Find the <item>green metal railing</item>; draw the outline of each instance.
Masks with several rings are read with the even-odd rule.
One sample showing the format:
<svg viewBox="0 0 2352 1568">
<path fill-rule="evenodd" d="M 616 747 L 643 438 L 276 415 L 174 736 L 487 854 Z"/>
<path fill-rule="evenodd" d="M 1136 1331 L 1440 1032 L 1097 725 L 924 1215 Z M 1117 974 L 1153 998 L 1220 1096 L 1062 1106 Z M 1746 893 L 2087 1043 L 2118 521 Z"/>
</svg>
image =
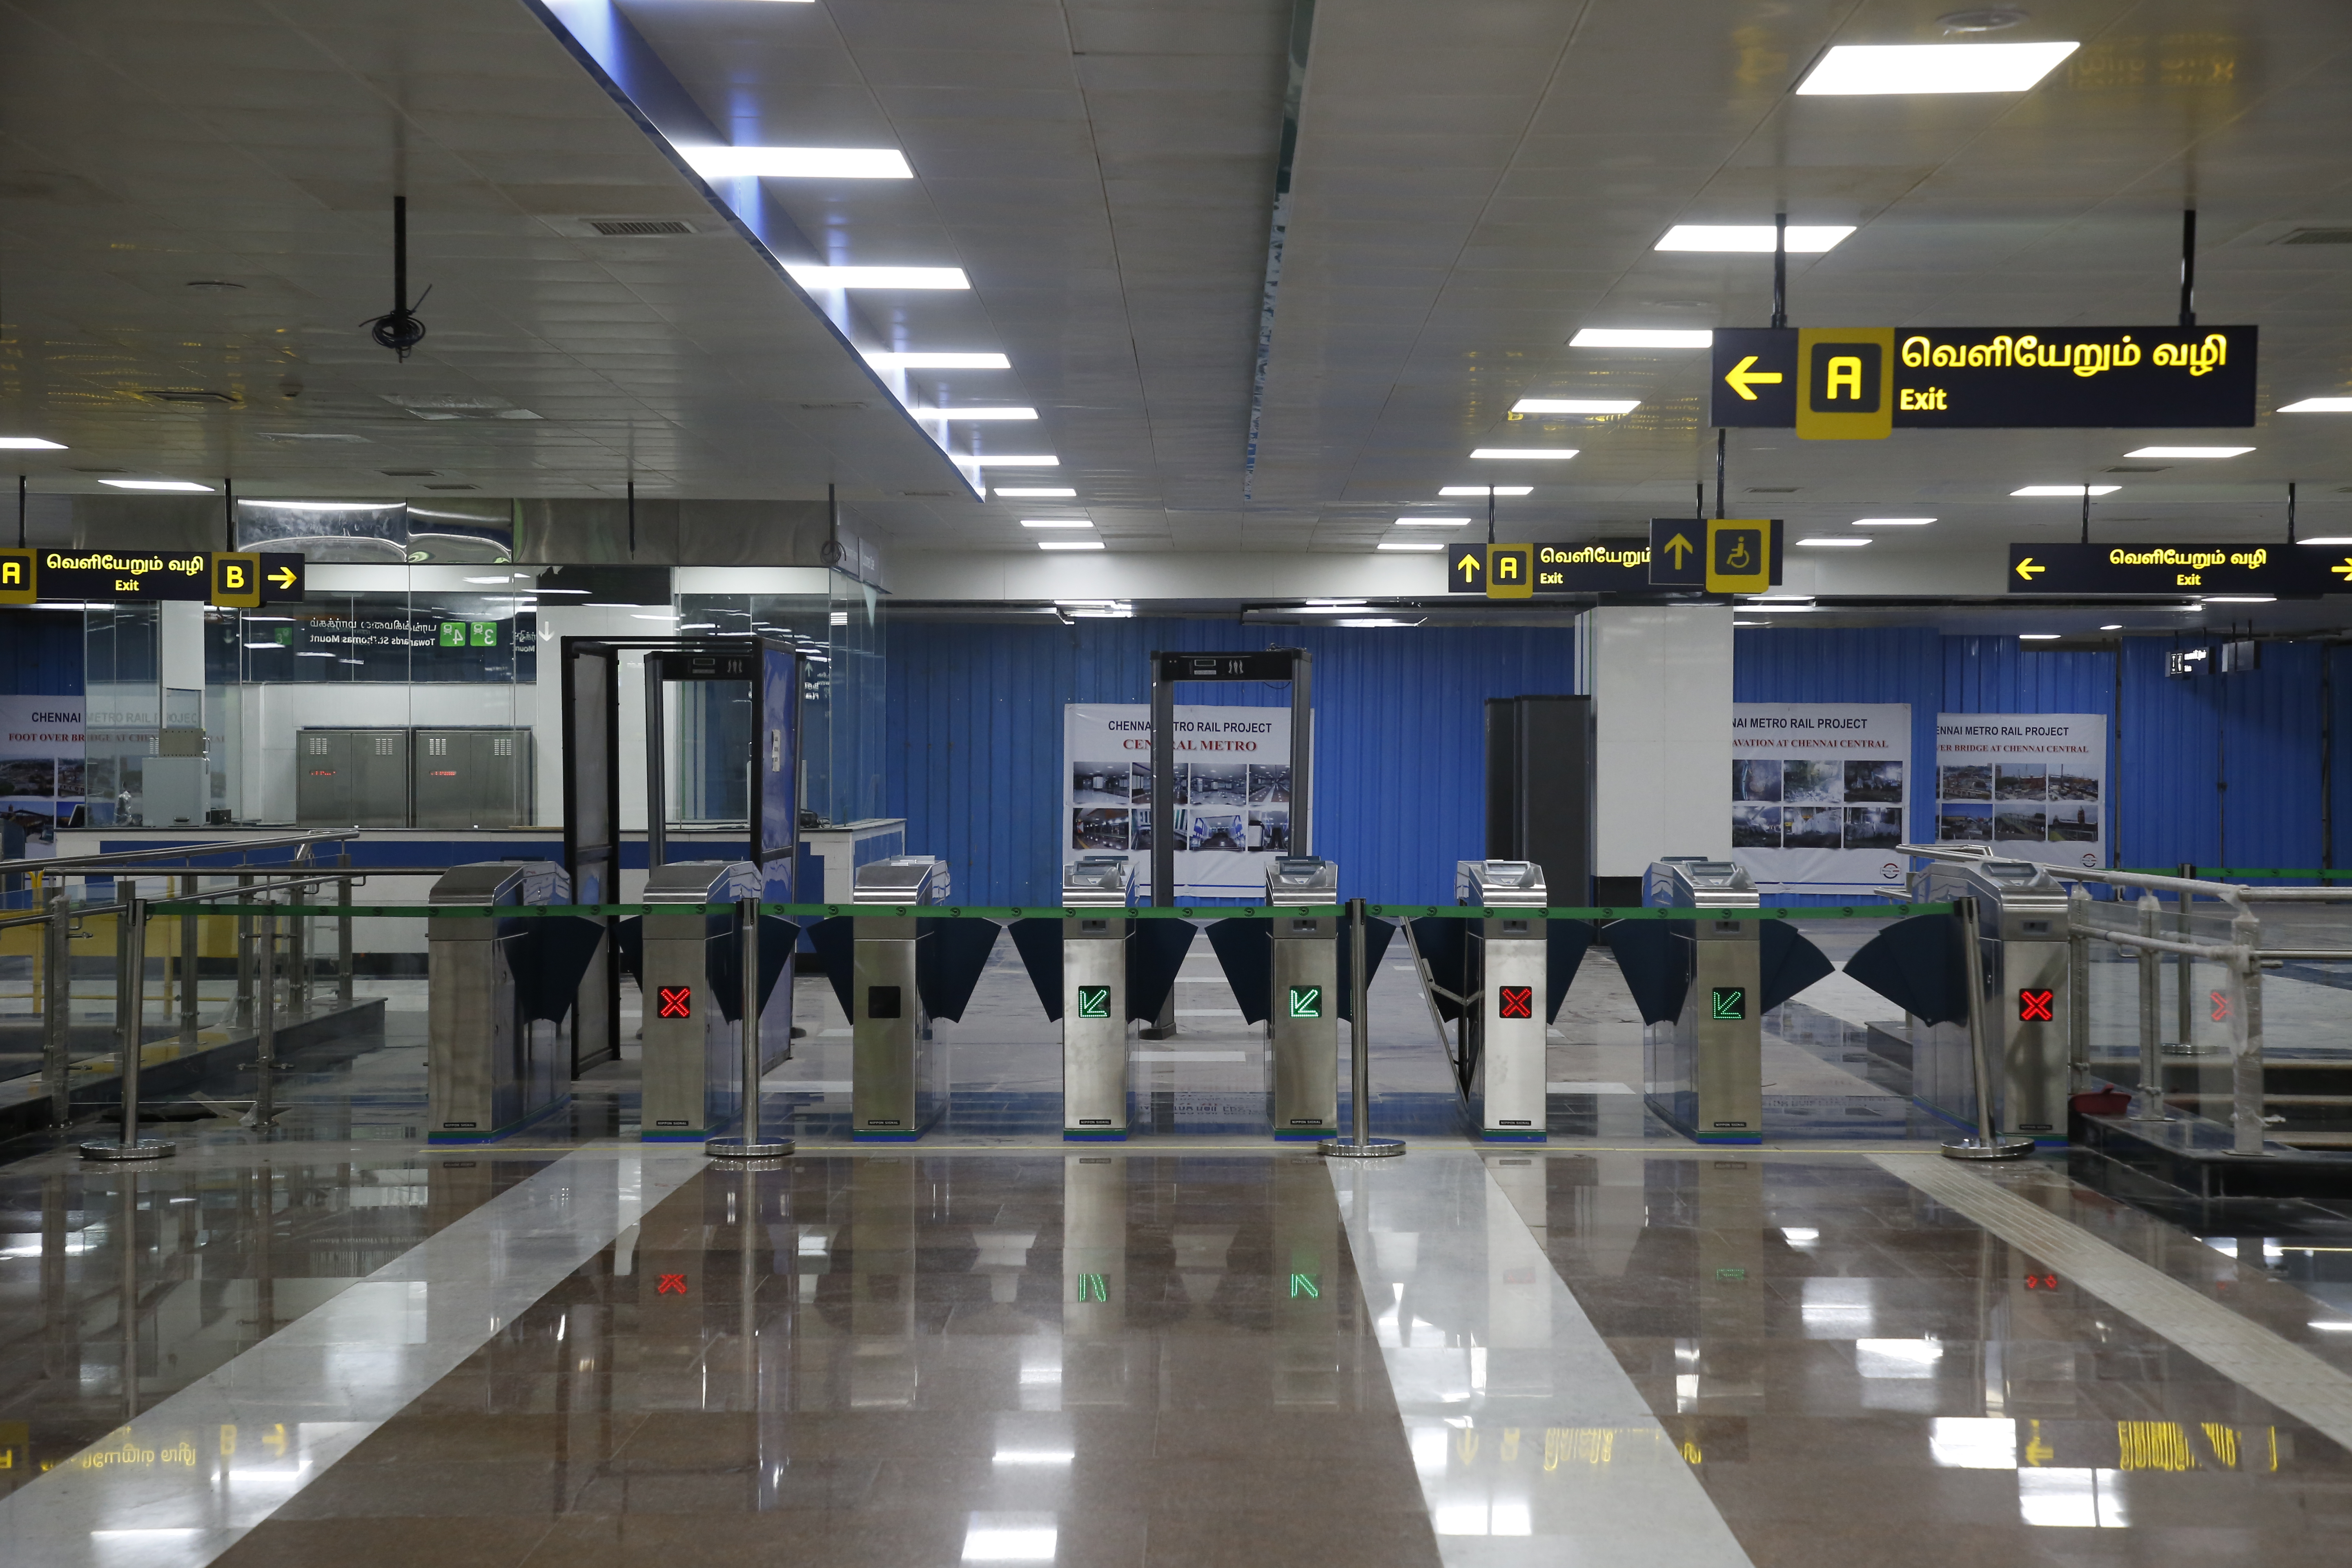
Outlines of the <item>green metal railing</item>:
<svg viewBox="0 0 2352 1568">
<path fill-rule="evenodd" d="M 1716 909 L 1623 907 L 1502 907 L 1370 904 L 1365 912 L 1375 919 L 1517 919 L 1611 921 L 1899 919 L 1915 915 L 1952 913 L 1952 903 L 1887 903 L 1839 906 L 1770 906 Z M 1347 913 L 1345 905 L 1289 906 L 1066 907 L 762 903 L 761 914 L 798 919 L 844 916 L 1019 919 L 1213 919 L 1341 918 Z M 152 914 L 253 914 L 288 918 L 323 917 L 425 919 L 581 917 L 595 918 L 736 912 L 735 903 L 625 903 L 582 905 L 358 905 L 243 904 L 158 900 L 148 906 Z"/>
</svg>

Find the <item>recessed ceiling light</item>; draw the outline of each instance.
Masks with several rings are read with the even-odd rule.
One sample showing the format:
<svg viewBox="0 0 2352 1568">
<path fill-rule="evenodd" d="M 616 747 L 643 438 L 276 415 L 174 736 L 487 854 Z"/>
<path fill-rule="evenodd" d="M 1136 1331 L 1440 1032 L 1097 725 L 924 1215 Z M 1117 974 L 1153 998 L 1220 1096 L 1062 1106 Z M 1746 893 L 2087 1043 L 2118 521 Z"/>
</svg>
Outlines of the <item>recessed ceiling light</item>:
<svg viewBox="0 0 2352 1568">
<path fill-rule="evenodd" d="M 1099 542 L 1053 541 L 1040 541 L 1037 547 L 1042 551 L 1102 551 L 1107 547 Z"/>
<path fill-rule="evenodd" d="M 2128 458 L 2222 458 L 2242 455 L 2256 449 L 2251 447 L 2214 447 L 2152 446 L 2134 450 L 2126 454 Z"/>
<path fill-rule="evenodd" d="M 2352 397 L 2341 396 L 2321 396 L 2304 399 L 2293 404 L 2283 405 L 2276 411 L 2282 413 L 2352 413 Z"/>
<path fill-rule="evenodd" d="M 1441 542 L 1381 542 L 1376 545 L 1376 551 L 1392 552 L 1431 552 L 1439 551 L 1444 548 Z"/>
<path fill-rule="evenodd" d="M 1774 253 L 1779 234 L 1773 225 L 1675 225 L 1654 247 L 1658 251 Z M 1786 229 L 1786 252 L 1792 254 L 1817 254 L 1830 250 L 1855 230 L 1853 226 L 1791 226 Z"/>
<path fill-rule="evenodd" d="M 2105 631 L 2115 631 L 2124 629 L 2122 624 L 2102 625 L 2098 629 Z"/>
<path fill-rule="evenodd" d="M 2113 493 L 2121 488 L 2114 485 L 2042 485 L 2022 487 L 2011 492 L 2013 497 L 2039 498 L 2097 496 Z"/>
<path fill-rule="evenodd" d="M 1481 447 L 1473 450 L 1469 455 L 1474 459 L 1512 460 L 1564 460 L 1577 457 L 1579 449 L 1548 448 Z"/>
<path fill-rule="evenodd" d="M 2020 640 L 2057 640 L 2062 634 L 2019 634 Z"/>
<path fill-rule="evenodd" d="M 1584 328 L 1570 339 L 1569 346 L 1587 348 L 1685 349 L 1709 347 L 1712 342 L 1712 330 Z"/>
<path fill-rule="evenodd" d="M 697 172 L 709 178 L 761 177 L 765 178 L 908 179 L 914 177 L 902 153 L 897 149 L 834 148 L 708 145 L 682 147 L 677 151 Z"/>
<path fill-rule="evenodd" d="M 787 264 L 786 270 L 802 286 L 812 289 L 969 289 L 971 285 L 961 268 L 872 266 L 827 266 L 810 264 Z"/>
<path fill-rule="evenodd" d="M 1866 518 L 1853 521 L 1852 525 L 1857 527 L 1905 527 L 1927 525 L 1937 521 L 1936 518 Z"/>
<path fill-rule="evenodd" d="M 2016 92 L 2028 90 L 2081 46 L 2075 42 L 1990 43 L 1832 47 L 1795 90 L 1799 96 Z"/>
<path fill-rule="evenodd" d="M 67 450 L 66 445 L 37 437 L 0 437 L 0 449 L 43 450 Z"/>
<path fill-rule="evenodd" d="M 1438 490 L 1440 497 L 1483 496 L 1492 495 L 1497 497 L 1528 495 L 1532 493 L 1532 486 L 1444 486 Z"/>
<path fill-rule="evenodd" d="M 1036 420 L 1039 413 L 1033 407 L 1003 406 L 1000 407 L 938 407 L 918 408 L 910 411 L 919 416 L 954 421 L 988 421 Z"/>
<path fill-rule="evenodd" d="M 1542 399 L 1530 398 L 1518 401 L 1511 411 L 1519 414 L 1551 414 L 1590 416 L 1611 416 L 1630 413 L 1640 405 L 1637 400 Z"/>
<path fill-rule="evenodd" d="M 1071 488 L 1020 488 L 996 487 L 992 491 L 997 498 L 1075 498 L 1076 491 Z"/>
<path fill-rule="evenodd" d="M 1816 536 L 1801 539 L 1796 542 L 1801 547 L 1822 547 L 1846 548 L 1865 546 L 1873 542 L 1869 538 Z"/>
<path fill-rule="evenodd" d="M 2327 537 L 2306 538 L 2296 541 L 2297 544 L 2312 546 L 2344 546 L 2352 545 L 2352 536 L 2331 536 Z"/>
<path fill-rule="evenodd" d="M 1350 618 L 1339 620 L 1332 624 L 1343 627 L 1374 628 L 1381 627 L 1408 627 L 1419 626 L 1421 621 L 1392 618 Z"/>
<path fill-rule="evenodd" d="M 211 493 L 212 487 L 191 481 L 101 479 L 99 482 L 110 487 L 139 490 Z"/>
<path fill-rule="evenodd" d="M 1047 530 L 1088 529 L 1096 525 L 1089 520 L 1021 520 L 1020 526 L 1027 529 Z"/>
<path fill-rule="evenodd" d="M 979 467 L 1051 467 L 1059 466 L 1058 456 L 1038 454 L 988 455 L 971 454 L 951 454 L 951 459 L 957 463 Z"/>
<path fill-rule="evenodd" d="M 1735 627 L 1759 627 L 1767 626 L 1770 623 L 1736 620 L 1732 623 Z"/>
<path fill-rule="evenodd" d="M 1449 528 L 1467 526 L 1472 520 L 1468 518 L 1439 517 L 1398 517 L 1395 521 L 1396 525 L 1409 527 L 1444 527 Z"/>
<path fill-rule="evenodd" d="M 971 353 L 898 351 L 868 351 L 864 354 L 869 363 L 884 368 L 925 369 L 1009 369 L 1009 358 L 1001 353 Z"/>
<path fill-rule="evenodd" d="M 2275 602 L 2275 595 L 2206 595 L 2200 602 L 2207 605 L 2222 604 L 2260 604 Z"/>
<path fill-rule="evenodd" d="M 1813 612 L 1818 606 L 1808 603 L 1764 603 L 1752 602 L 1742 604 L 1739 608 L 1740 613 L 1787 614 Z"/>
</svg>

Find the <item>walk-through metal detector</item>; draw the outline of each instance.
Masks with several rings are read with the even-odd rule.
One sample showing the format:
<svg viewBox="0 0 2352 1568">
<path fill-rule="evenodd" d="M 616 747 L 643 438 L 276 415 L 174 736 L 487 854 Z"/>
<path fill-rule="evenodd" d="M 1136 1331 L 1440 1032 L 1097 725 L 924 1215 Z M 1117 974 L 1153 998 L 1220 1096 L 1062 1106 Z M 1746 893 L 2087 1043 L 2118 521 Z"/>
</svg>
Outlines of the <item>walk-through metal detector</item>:
<svg viewBox="0 0 2352 1568">
<path fill-rule="evenodd" d="M 621 867 L 619 715 L 620 654 L 640 650 L 646 657 L 648 871 L 666 865 L 667 803 L 664 739 L 665 690 L 674 681 L 740 680 L 751 686 L 754 722 L 747 754 L 750 857 L 763 903 L 794 902 L 800 761 L 801 654 L 791 644 L 769 637 L 646 638 L 567 637 L 562 639 L 565 862 L 579 903 L 611 903 L 619 900 Z M 605 940 L 582 979 L 572 1033 L 572 1075 L 618 1056 L 621 948 L 639 936 L 608 919 Z M 759 1015 L 762 1068 L 790 1055 L 792 995 L 787 984 L 777 1004 Z"/>
</svg>

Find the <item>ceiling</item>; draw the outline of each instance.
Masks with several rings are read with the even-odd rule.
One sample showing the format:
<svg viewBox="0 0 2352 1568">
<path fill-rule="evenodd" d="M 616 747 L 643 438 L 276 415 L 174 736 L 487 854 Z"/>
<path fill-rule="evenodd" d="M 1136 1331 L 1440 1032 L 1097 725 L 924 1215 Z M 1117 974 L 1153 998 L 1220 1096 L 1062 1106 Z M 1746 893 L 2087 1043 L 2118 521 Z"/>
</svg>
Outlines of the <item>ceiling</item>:
<svg viewBox="0 0 2352 1568">
<path fill-rule="evenodd" d="M 201 480 L 233 473 L 241 493 L 612 495 L 810 499 L 828 485 L 905 551 L 1033 551 L 1022 517 L 1089 517 L 1112 551 L 1367 552 L 1404 515 L 1475 513 L 1439 486 L 1525 482 L 1535 493 L 1498 502 L 1503 537 L 1556 540 L 1633 533 L 1714 479 L 1704 353 L 1569 349 L 1580 327 L 1764 325 L 1770 258 L 1654 251 L 1673 223 L 1855 224 L 1834 251 L 1790 261 L 1792 325 L 2164 324 L 2176 314 L 2180 208 L 2200 210 L 2199 317 L 2263 328 L 2262 420 L 2253 431 L 1900 431 L 1885 442 L 1824 444 L 1743 431 L 1728 439 L 1727 510 L 1787 518 L 1799 539 L 1868 515 L 1934 515 L 1938 522 L 1827 557 L 1885 589 L 2013 541 L 2074 538 L 2079 503 L 2011 498 L 2021 483 L 2117 483 L 2092 511 L 2097 538 L 2284 537 L 2285 483 L 2299 481 L 2302 531 L 2352 535 L 2351 416 L 2273 415 L 2279 403 L 2352 389 L 2352 245 L 2280 244 L 2298 228 L 2352 227 L 2352 156 L 2341 136 L 2352 69 L 2352 8 L 2318 0 L 2034 0 L 2002 40 L 2076 39 L 2082 49 L 2030 92 L 1937 97 L 1799 98 L 1792 87 L 1832 43 L 1940 43 L 1950 0 L 1677 0 L 1666 26 L 1655 0 L 1352 0 L 1313 16 L 1255 471 L 1245 462 L 1293 18 L 1291 0 L 623 0 L 617 9 L 689 102 L 635 106 L 677 136 L 681 113 L 740 145 L 898 148 L 916 178 L 702 184 L 565 43 L 607 9 L 601 0 L 115 0 L 0 4 L 0 424 L 73 447 L 26 458 L 37 489 L 90 489 L 94 466 Z M 857 355 L 870 346 L 1004 353 L 1010 370 L 908 373 L 913 403 L 1035 406 L 1037 422 L 947 426 L 954 448 L 1057 454 L 1058 468 L 982 470 L 997 484 L 1069 485 L 1071 500 L 982 502 Z M 414 278 L 432 335 L 402 364 L 357 323 L 389 306 L 389 200 L 410 195 Z M 971 289 L 803 295 L 779 262 L 961 267 Z M 1639 399 L 1622 418 L 1511 420 L 1526 395 Z M 2150 439 L 2253 445 L 2221 463 L 2129 464 L 2124 454 Z M 702 232 L 660 239 L 583 237 L 591 217 L 680 217 Z M 1467 454 L 1491 445 L 1576 447 L 1571 462 L 1494 464 Z M 236 405 L 167 405 L 146 394 L 173 386 L 229 392 Z"/>
</svg>

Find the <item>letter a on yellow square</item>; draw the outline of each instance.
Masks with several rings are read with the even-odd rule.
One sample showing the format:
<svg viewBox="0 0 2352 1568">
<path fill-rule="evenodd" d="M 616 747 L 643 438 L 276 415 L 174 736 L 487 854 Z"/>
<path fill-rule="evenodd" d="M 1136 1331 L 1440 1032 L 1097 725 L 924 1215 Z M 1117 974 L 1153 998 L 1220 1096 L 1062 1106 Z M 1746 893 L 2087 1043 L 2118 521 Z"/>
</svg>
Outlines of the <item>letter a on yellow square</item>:
<svg viewBox="0 0 2352 1568">
<path fill-rule="evenodd" d="M 1895 353 L 1893 329 L 1801 329 L 1799 333 L 1799 382 L 1795 431 L 1801 439 L 1885 439 L 1891 433 L 1894 403 L 1893 371 Z"/>
</svg>

